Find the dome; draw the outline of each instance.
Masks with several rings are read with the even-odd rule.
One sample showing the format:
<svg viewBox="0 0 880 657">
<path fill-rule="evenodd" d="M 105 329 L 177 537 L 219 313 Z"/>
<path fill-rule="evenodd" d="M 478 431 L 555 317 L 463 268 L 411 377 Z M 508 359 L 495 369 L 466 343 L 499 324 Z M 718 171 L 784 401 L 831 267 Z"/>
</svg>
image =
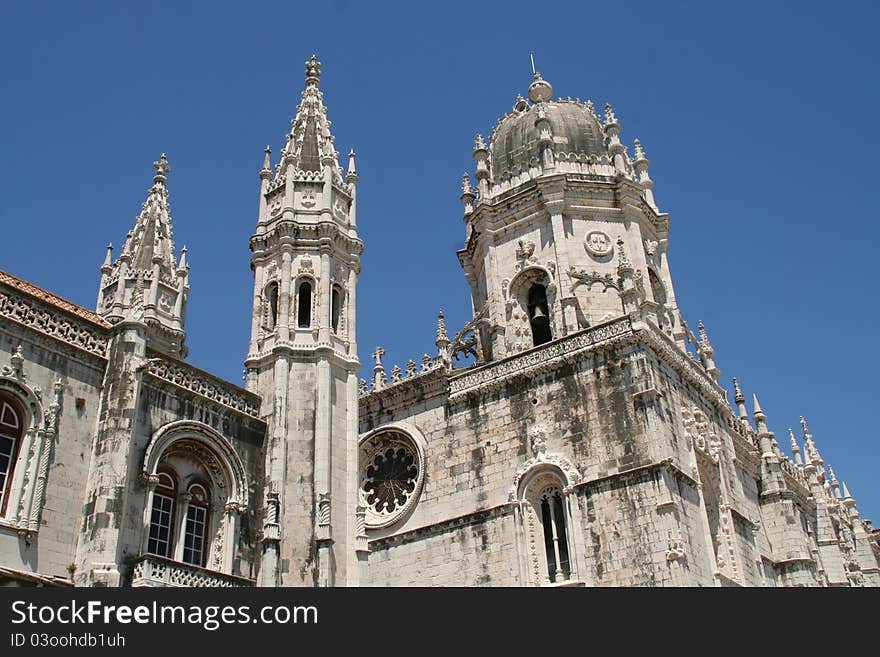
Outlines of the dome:
<svg viewBox="0 0 880 657">
<path fill-rule="evenodd" d="M 494 130 L 490 143 L 492 177 L 497 178 L 517 171 L 539 161 L 540 156 L 539 133 L 535 123 L 538 118 L 538 106 L 542 108 L 549 123 L 553 136 L 554 152 L 579 155 L 592 155 L 607 154 L 602 127 L 591 106 L 579 101 L 561 99 L 532 105 L 519 101 L 513 114 L 506 116 Z"/>
</svg>

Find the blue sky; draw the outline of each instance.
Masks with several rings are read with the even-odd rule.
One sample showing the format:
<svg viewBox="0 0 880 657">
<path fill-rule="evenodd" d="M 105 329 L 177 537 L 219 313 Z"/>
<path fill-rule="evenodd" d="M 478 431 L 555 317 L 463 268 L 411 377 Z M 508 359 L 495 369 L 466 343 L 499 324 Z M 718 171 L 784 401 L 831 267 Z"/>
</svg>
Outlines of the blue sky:
<svg viewBox="0 0 880 657">
<path fill-rule="evenodd" d="M 756 391 L 783 448 L 787 429 L 805 414 L 824 457 L 848 483 L 864 516 L 880 520 L 876 378 L 880 363 L 877 350 L 876 249 L 880 236 L 872 189 L 876 189 L 878 13 L 875 3 L 613 3 L 372 3 L 341 1 L 326 3 L 51 2 L 6 4 L 0 26 L 3 91 L 0 106 L 1 267 L 90 308 L 94 305 L 105 244 L 121 244 L 151 184 L 152 163 L 164 150 L 173 166 L 169 181 L 176 246 L 189 246 L 192 290 L 187 322 L 190 362 L 239 383 L 248 339 L 252 285 L 247 242 L 256 221 L 261 155 L 267 142 L 278 154 L 303 85 L 303 62 L 315 51 L 323 63 L 322 84 L 339 151 L 357 150 L 360 177 L 358 222 L 366 245 L 358 291 L 361 361 L 381 343 L 388 365 L 433 352 L 437 308 L 443 306 L 452 332 L 469 318 L 469 293 L 454 252 L 464 239 L 459 189 L 462 172 L 473 170 L 473 133 L 487 133 L 530 82 L 529 51 L 558 95 L 613 102 L 627 145 L 638 136 L 647 150 L 659 206 L 671 214 L 670 260 L 678 301 L 689 323 L 706 323 L 726 387 L 736 374 L 749 396 Z"/>
</svg>

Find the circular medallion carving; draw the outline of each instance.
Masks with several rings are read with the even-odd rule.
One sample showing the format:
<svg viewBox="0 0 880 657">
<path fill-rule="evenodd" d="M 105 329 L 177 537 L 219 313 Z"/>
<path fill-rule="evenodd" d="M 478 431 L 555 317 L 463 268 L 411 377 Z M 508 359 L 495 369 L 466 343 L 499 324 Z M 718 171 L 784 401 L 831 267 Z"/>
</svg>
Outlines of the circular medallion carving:
<svg viewBox="0 0 880 657">
<path fill-rule="evenodd" d="M 416 442 L 403 431 L 389 429 L 375 434 L 362 442 L 360 448 L 361 495 L 366 509 L 366 524 L 370 529 L 389 526 L 404 516 L 416 503 L 424 478 L 424 457 Z"/>
<path fill-rule="evenodd" d="M 587 236 L 585 242 L 585 249 L 592 255 L 598 257 L 610 256 L 613 252 L 613 245 L 611 240 L 607 234 L 601 231 L 591 231 Z"/>
</svg>

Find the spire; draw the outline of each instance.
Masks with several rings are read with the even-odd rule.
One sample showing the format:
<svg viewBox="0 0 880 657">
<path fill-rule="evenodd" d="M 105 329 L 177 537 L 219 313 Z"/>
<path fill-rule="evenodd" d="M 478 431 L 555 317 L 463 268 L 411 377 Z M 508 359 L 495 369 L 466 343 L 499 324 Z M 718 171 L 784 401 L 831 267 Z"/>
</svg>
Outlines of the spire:
<svg viewBox="0 0 880 657">
<path fill-rule="evenodd" d="M 445 315 L 441 307 L 438 314 L 438 324 L 436 338 L 436 342 L 438 349 L 442 348 L 441 345 L 449 345 L 449 339 L 445 321 Z"/>
<path fill-rule="evenodd" d="M 170 275 L 175 268 L 171 218 L 166 185 L 167 175 L 171 170 L 166 155 L 162 153 L 160 159 L 152 164 L 156 171 L 153 180 L 153 185 L 149 190 L 133 229 L 129 234 L 122 249 L 123 253 L 130 256 L 131 267 L 136 270 L 151 270 L 154 263 L 158 263 L 163 274 Z"/>
<path fill-rule="evenodd" d="M 333 140 L 326 108 L 323 103 L 323 94 L 319 87 L 321 71 L 321 64 L 314 53 L 309 60 L 305 62 L 305 89 L 301 93 L 301 100 L 296 110 L 291 129 L 286 138 L 286 144 L 281 153 L 281 162 L 274 177 L 284 176 L 291 169 L 313 176 L 317 180 L 327 161 L 333 170 L 333 180 L 338 183 L 342 181 L 342 170 L 338 162 L 338 154 L 333 146 Z"/>
<path fill-rule="evenodd" d="M 843 481 L 842 484 L 843 494 L 844 500 L 850 500 L 854 499 L 852 497 L 845 481 Z"/>
<path fill-rule="evenodd" d="M 766 415 L 764 413 L 760 405 L 756 394 L 753 394 L 753 409 L 754 407 L 753 416 L 758 433 L 767 433 Z"/>
<path fill-rule="evenodd" d="M 791 450 L 794 458 L 795 463 L 798 465 L 803 465 L 803 461 L 801 457 L 801 451 L 793 431 L 790 427 L 788 430 L 790 439 Z"/>
<path fill-rule="evenodd" d="M 357 180 L 358 176 L 356 168 L 355 159 L 356 153 L 352 148 L 349 153 L 349 158 L 348 169 L 346 177 L 346 182 L 352 182 Z"/>
<path fill-rule="evenodd" d="M 105 259 L 101 268 L 103 273 L 109 273 L 112 269 L 112 255 L 113 247 L 112 243 L 108 243 L 106 251 Z"/>
<path fill-rule="evenodd" d="M 831 465 L 829 463 L 828 468 L 830 485 L 836 499 L 842 499 L 839 482 L 837 478 Z"/>
<path fill-rule="evenodd" d="M 698 322 L 698 330 L 700 337 L 700 342 L 698 346 L 701 359 L 708 374 L 717 382 L 720 372 L 714 362 L 714 349 L 709 341 L 708 336 L 702 321 Z"/>
<path fill-rule="evenodd" d="M 164 152 L 153 165 L 155 169 L 152 186 L 132 228 L 129 232 L 116 262 L 112 264 L 112 245 L 108 245 L 103 267 L 97 309 L 103 317 L 113 323 L 126 319 L 141 321 L 147 320 L 149 348 L 183 360 L 187 354 L 183 324 L 188 288 L 185 249 L 181 252 L 180 264 L 176 263 L 167 182 L 171 169 Z"/>
<path fill-rule="evenodd" d="M 271 177 L 271 149 L 269 145 L 267 145 L 264 151 L 264 160 L 262 168 L 260 172 L 260 177 Z"/>
</svg>

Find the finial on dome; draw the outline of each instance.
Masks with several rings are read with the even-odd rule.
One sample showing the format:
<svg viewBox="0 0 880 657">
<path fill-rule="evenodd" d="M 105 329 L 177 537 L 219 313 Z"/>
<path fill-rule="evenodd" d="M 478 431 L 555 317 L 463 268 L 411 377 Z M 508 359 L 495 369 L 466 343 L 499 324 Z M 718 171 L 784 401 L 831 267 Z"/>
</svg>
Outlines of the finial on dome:
<svg viewBox="0 0 880 657">
<path fill-rule="evenodd" d="M 311 58 L 305 63 L 306 81 L 306 86 L 318 86 L 321 72 L 321 64 L 317 59 L 315 54 L 312 54 Z"/>
<path fill-rule="evenodd" d="M 541 73 L 536 71 L 534 74 L 534 80 L 528 88 L 528 95 L 531 101 L 535 103 L 546 102 L 551 101 L 553 94 L 553 89 L 551 84 L 542 78 Z"/>
<path fill-rule="evenodd" d="M 156 170 L 156 174 L 154 177 L 154 183 L 161 183 L 163 184 L 167 182 L 167 175 L 171 170 L 167 160 L 166 154 L 162 152 L 159 161 L 152 163 Z"/>
<path fill-rule="evenodd" d="M 605 103 L 605 122 L 606 126 L 613 125 L 618 125 L 618 121 L 616 116 L 610 103 Z"/>
</svg>

